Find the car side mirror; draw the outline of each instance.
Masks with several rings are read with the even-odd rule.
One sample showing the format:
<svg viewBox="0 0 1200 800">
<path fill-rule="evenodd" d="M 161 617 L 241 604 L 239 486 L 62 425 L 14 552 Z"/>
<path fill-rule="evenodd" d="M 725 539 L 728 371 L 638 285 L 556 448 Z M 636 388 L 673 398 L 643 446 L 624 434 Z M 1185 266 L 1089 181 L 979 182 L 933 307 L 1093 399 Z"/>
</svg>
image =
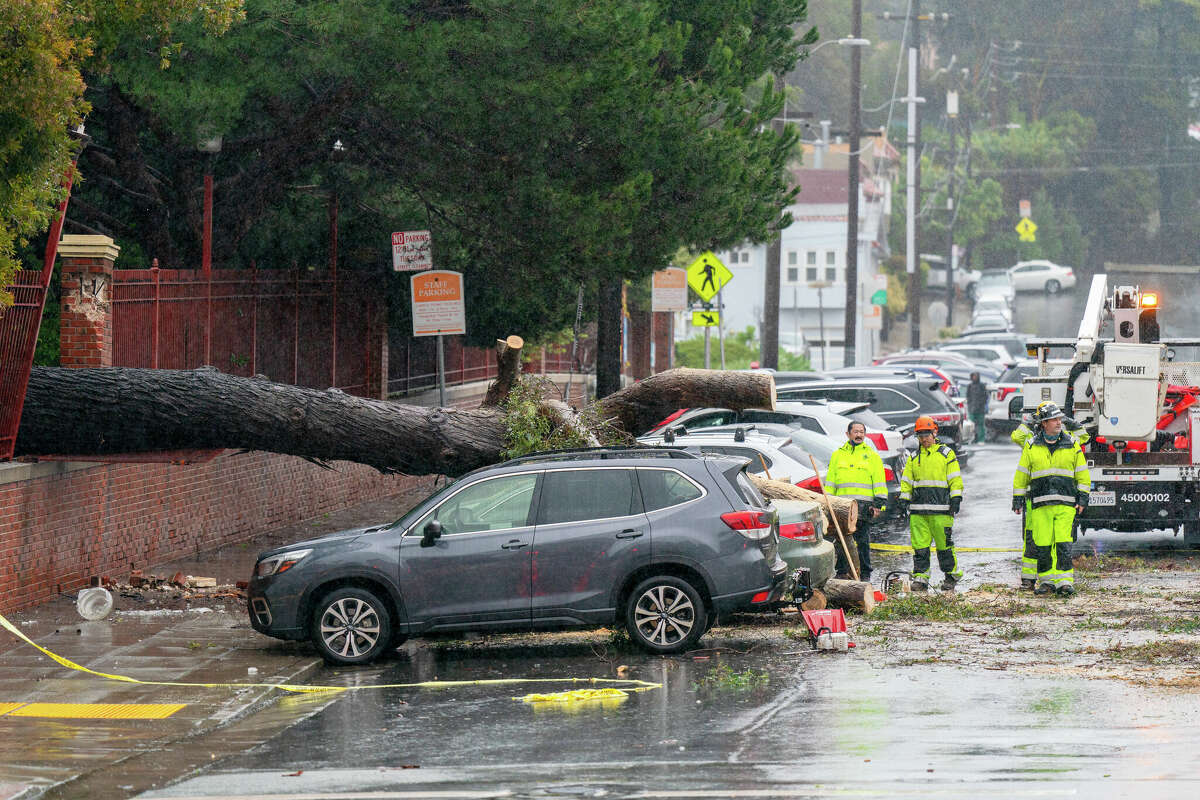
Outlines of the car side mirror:
<svg viewBox="0 0 1200 800">
<path fill-rule="evenodd" d="M 1024 399 L 1022 395 L 1017 395 L 1009 400 L 1008 409 L 1008 416 L 1009 420 L 1022 420 L 1024 409 Z"/>
<path fill-rule="evenodd" d="M 437 539 L 441 537 L 443 532 L 442 524 L 436 519 L 431 519 L 423 529 L 423 537 L 421 543 L 421 547 L 430 547 L 434 545 Z"/>
</svg>

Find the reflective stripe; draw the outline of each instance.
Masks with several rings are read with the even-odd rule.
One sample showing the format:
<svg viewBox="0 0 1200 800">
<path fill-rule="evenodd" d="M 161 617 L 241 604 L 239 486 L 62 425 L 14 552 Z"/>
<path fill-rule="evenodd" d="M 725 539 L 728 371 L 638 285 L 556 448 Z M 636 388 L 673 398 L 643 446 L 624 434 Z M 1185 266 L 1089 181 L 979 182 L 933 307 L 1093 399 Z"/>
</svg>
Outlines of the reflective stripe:
<svg viewBox="0 0 1200 800">
<path fill-rule="evenodd" d="M 910 493 L 906 491 L 902 491 L 899 497 L 902 500 L 906 500 L 906 501 L 911 499 Z"/>
<path fill-rule="evenodd" d="M 840 483 L 836 484 L 839 488 L 854 488 L 871 489 L 873 484 L 861 483 L 853 483 L 848 482 L 844 483 Z"/>
<path fill-rule="evenodd" d="M 1033 497 L 1032 501 L 1035 505 L 1041 503 L 1051 503 L 1056 501 L 1060 501 L 1065 504 L 1074 505 L 1076 498 L 1064 495 L 1052 494 L 1050 495 L 1042 495 Z"/>
<path fill-rule="evenodd" d="M 918 480 L 912 482 L 912 486 L 920 487 L 947 488 L 948 484 L 946 480 Z"/>
<path fill-rule="evenodd" d="M 1085 463 L 1075 468 L 1075 473 L 1084 472 L 1088 471 L 1088 467 Z"/>
<path fill-rule="evenodd" d="M 1073 469 L 1063 468 L 1053 468 L 1053 467 L 1036 471 L 1031 474 L 1032 479 L 1049 476 L 1056 476 L 1073 477 L 1074 473 Z"/>
<path fill-rule="evenodd" d="M 1026 466 L 1018 465 L 1015 471 L 1023 473 L 1026 475 L 1030 475 L 1030 471 Z"/>
<path fill-rule="evenodd" d="M 1090 483 L 1081 483 L 1077 485 L 1078 490 L 1082 492 L 1090 492 Z"/>
<path fill-rule="evenodd" d="M 1027 487 L 1020 487 L 1018 488 L 1014 488 L 1013 493 L 1014 497 L 1024 497 L 1027 492 Z"/>
<path fill-rule="evenodd" d="M 949 512 L 949 504 L 912 504 L 909 510 L 915 512 L 920 511 Z"/>
<path fill-rule="evenodd" d="M 951 489 L 950 494 L 951 497 L 961 497 L 963 492 L 959 489 Z"/>
<path fill-rule="evenodd" d="M 960 470 L 955 470 L 955 471 L 947 473 L 946 478 L 947 481 L 960 476 Z"/>
<path fill-rule="evenodd" d="M 870 494 L 856 493 L 842 493 L 835 496 L 843 498 L 869 501 L 874 500 L 874 495 Z"/>
</svg>

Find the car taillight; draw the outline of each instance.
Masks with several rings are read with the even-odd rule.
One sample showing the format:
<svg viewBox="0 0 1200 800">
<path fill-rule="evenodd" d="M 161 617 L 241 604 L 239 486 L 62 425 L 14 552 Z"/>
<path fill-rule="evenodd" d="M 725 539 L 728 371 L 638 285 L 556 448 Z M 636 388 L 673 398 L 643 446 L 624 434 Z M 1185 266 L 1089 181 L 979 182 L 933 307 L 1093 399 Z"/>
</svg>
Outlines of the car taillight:
<svg viewBox="0 0 1200 800">
<path fill-rule="evenodd" d="M 816 492 L 823 493 L 823 491 L 818 476 L 815 475 L 807 479 L 796 483 L 796 486 Z"/>
<path fill-rule="evenodd" d="M 882 452 L 889 449 L 885 437 L 883 433 L 869 433 L 865 435 L 874 445 L 878 451 Z"/>
<path fill-rule="evenodd" d="M 884 471 L 885 481 L 895 481 L 895 475 L 894 471 L 890 468 L 885 466 Z"/>
<path fill-rule="evenodd" d="M 1003 401 L 1011 394 L 1017 391 L 1016 387 L 1001 387 L 996 389 L 995 394 L 997 401 Z"/>
<path fill-rule="evenodd" d="M 770 514 L 765 511 L 735 511 L 722 514 L 721 519 L 732 529 L 746 537 L 754 540 L 766 538 L 770 533 L 772 522 Z"/>
<path fill-rule="evenodd" d="M 943 380 L 943 381 L 940 387 L 941 391 L 945 393 L 949 394 L 949 390 L 952 383 L 948 380 Z"/>
<path fill-rule="evenodd" d="M 677 419 L 689 410 L 688 408 L 682 408 L 673 413 L 659 422 L 650 429 L 652 431 L 657 430 L 666 426 Z"/>
<path fill-rule="evenodd" d="M 939 423 L 958 423 L 961 419 L 959 412 L 946 412 L 944 413 L 936 413 L 928 415 L 936 422 Z"/>
<path fill-rule="evenodd" d="M 797 523 L 780 524 L 779 537 L 799 541 L 813 541 L 816 537 L 816 530 L 814 524 L 809 521 Z"/>
</svg>

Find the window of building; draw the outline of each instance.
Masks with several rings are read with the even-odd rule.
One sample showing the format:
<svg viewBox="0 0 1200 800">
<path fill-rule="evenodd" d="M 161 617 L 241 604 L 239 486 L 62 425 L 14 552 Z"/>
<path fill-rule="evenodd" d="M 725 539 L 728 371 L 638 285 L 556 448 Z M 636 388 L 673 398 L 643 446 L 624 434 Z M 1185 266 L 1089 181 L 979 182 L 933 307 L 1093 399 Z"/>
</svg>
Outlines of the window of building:
<svg viewBox="0 0 1200 800">
<path fill-rule="evenodd" d="M 735 264 L 739 262 L 739 251 L 731 251 L 729 257 L 729 262 Z"/>
<path fill-rule="evenodd" d="M 743 251 L 741 254 L 741 263 L 750 263 L 750 255 L 751 255 L 749 251 Z"/>
<path fill-rule="evenodd" d="M 788 265 L 796 265 L 798 262 L 798 255 L 796 251 L 788 251 Z"/>
<path fill-rule="evenodd" d="M 817 280 L 818 271 L 816 267 L 807 267 L 806 270 L 806 280 L 811 282 Z"/>
<path fill-rule="evenodd" d="M 837 277 L 837 269 L 834 267 L 826 267 L 825 272 L 825 280 L 832 282 L 836 282 Z"/>
<path fill-rule="evenodd" d="M 807 259 L 807 264 L 811 265 L 815 265 L 817 262 L 817 251 L 807 251 L 806 257 Z"/>
<path fill-rule="evenodd" d="M 826 251 L 826 258 L 825 260 L 827 265 L 836 265 L 836 251 Z"/>
<path fill-rule="evenodd" d="M 798 277 L 799 272 L 798 267 L 788 267 L 786 275 L 786 282 L 791 283 L 797 283 L 799 278 Z"/>
</svg>

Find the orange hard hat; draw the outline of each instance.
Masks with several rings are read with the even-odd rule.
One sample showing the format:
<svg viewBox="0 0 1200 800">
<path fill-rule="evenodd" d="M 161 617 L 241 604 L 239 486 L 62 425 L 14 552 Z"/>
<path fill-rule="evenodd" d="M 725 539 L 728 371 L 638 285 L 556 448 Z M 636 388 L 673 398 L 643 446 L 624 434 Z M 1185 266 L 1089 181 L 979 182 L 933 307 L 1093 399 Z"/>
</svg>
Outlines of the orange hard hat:
<svg viewBox="0 0 1200 800">
<path fill-rule="evenodd" d="M 937 423 L 929 416 L 919 416 L 915 422 L 914 431 L 918 433 L 925 431 L 936 433 L 938 429 Z"/>
</svg>

